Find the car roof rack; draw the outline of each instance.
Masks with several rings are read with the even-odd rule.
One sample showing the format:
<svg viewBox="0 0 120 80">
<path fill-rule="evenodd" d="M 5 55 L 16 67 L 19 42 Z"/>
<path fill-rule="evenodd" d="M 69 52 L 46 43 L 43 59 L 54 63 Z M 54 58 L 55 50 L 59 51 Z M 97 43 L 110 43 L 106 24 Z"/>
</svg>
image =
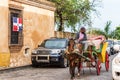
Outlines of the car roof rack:
<svg viewBox="0 0 120 80">
<path fill-rule="evenodd" d="M 56 37 L 50 37 L 50 39 L 66 39 L 68 38 L 64 38 Z"/>
<path fill-rule="evenodd" d="M 50 37 L 50 39 L 57 39 L 59 37 Z"/>
</svg>

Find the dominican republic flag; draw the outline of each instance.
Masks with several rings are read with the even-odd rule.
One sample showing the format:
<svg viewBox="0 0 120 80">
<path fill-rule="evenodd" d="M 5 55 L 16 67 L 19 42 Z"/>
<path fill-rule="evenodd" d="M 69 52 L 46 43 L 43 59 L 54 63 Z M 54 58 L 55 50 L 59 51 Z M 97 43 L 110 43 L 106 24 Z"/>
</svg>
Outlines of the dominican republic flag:
<svg viewBox="0 0 120 80">
<path fill-rule="evenodd" d="M 22 18 L 14 17 L 13 18 L 13 31 L 18 32 L 18 31 L 22 31 Z"/>
</svg>

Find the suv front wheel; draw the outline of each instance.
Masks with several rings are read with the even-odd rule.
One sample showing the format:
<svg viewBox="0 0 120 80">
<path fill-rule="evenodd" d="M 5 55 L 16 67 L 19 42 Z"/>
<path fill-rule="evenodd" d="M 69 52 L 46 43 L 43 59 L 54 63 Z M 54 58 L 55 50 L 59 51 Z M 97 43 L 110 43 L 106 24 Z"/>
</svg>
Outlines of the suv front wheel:
<svg viewBox="0 0 120 80">
<path fill-rule="evenodd" d="M 60 62 L 60 67 L 65 68 L 67 67 L 68 63 L 67 59 L 66 58 L 62 58 L 62 60 Z"/>
</svg>

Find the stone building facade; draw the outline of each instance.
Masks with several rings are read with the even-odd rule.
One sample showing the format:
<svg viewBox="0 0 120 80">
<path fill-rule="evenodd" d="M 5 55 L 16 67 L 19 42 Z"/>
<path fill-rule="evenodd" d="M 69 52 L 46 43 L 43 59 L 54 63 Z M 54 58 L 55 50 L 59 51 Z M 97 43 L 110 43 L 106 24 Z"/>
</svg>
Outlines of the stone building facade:
<svg viewBox="0 0 120 80">
<path fill-rule="evenodd" d="M 55 7 L 54 3 L 44 0 L 0 0 L 0 35 L 0 66 L 7 66 L 3 64 L 8 62 L 7 67 L 16 67 L 23 66 L 31 64 L 31 53 L 32 49 L 33 49 L 45 39 L 54 36 L 54 15 Z M 5 60 L 7 61 L 4 61 Z"/>
</svg>

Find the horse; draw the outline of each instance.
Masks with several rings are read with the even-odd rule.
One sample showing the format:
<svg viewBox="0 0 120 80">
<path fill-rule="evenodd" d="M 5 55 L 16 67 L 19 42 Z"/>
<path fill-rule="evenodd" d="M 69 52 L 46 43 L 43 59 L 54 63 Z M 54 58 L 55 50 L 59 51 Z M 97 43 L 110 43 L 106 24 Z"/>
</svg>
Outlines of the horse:
<svg viewBox="0 0 120 80">
<path fill-rule="evenodd" d="M 71 75 L 71 79 L 74 80 L 75 76 L 75 69 L 77 66 L 78 71 L 77 75 L 80 76 L 80 64 L 81 64 L 80 60 L 81 60 L 79 56 L 79 55 L 74 52 L 76 44 L 75 45 L 75 40 L 73 39 L 69 39 L 68 45 L 68 49 L 69 55 L 68 53 L 69 66 L 69 70 Z"/>
</svg>

